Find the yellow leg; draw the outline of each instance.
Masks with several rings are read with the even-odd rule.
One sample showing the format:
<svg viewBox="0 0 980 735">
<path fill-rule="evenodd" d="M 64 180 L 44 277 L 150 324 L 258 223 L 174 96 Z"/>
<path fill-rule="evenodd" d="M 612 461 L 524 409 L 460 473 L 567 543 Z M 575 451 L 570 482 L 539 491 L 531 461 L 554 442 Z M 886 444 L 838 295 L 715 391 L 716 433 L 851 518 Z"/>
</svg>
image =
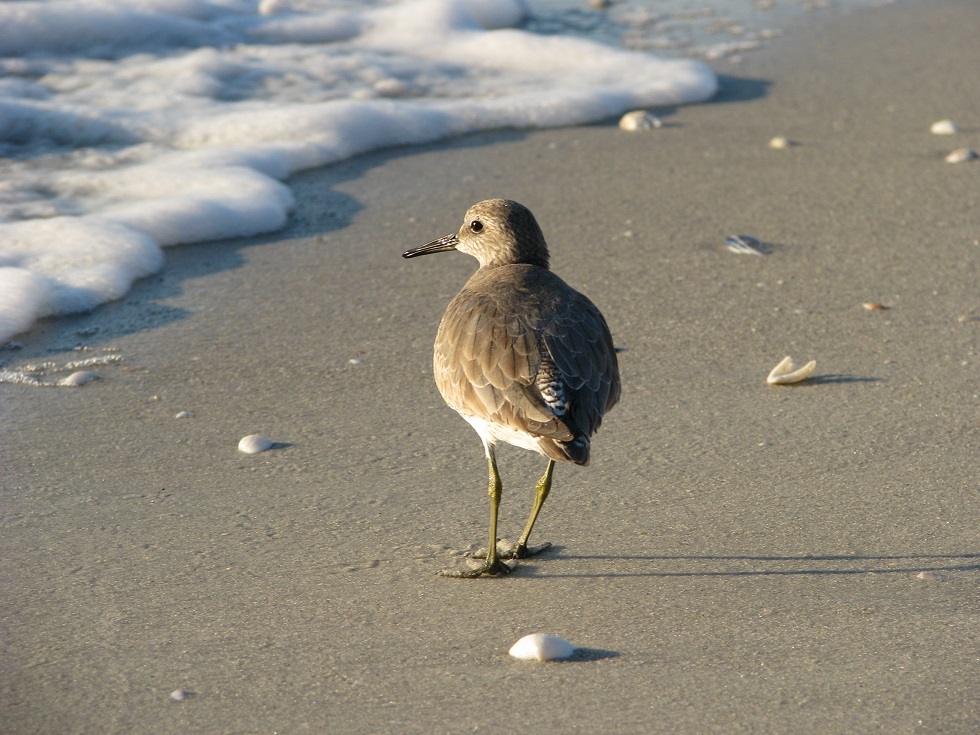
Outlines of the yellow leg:
<svg viewBox="0 0 980 735">
<path fill-rule="evenodd" d="M 527 523 L 516 545 L 508 554 L 507 558 L 524 558 L 530 555 L 539 553 L 551 547 L 551 543 L 546 543 L 529 551 L 527 543 L 541 509 L 551 490 L 553 473 L 555 465 L 555 460 L 549 460 L 544 474 L 537 483 L 535 498 Z"/>
<path fill-rule="evenodd" d="M 470 578 L 476 577 L 486 574 L 492 575 L 509 573 L 512 569 L 500 559 L 496 548 L 498 514 L 502 493 L 502 484 L 496 467 L 494 449 L 492 445 L 487 445 L 487 452 L 489 481 L 488 488 L 490 507 L 489 542 L 485 564 L 476 570 L 446 570 L 439 573 L 443 576 Z"/>
<path fill-rule="evenodd" d="M 502 484 L 496 467 L 494 454 L 492 448 L 488 452 L 488 466 L 489 482 L 488 491 L 490 502 L 490 516 L 488 550 L 486 558 L 486 565 L 488 570 L 492 568 L 497 561 L 496 541 L 497 537 L 497 527 L 499 507 L 502 495 Z"/>
</svg>

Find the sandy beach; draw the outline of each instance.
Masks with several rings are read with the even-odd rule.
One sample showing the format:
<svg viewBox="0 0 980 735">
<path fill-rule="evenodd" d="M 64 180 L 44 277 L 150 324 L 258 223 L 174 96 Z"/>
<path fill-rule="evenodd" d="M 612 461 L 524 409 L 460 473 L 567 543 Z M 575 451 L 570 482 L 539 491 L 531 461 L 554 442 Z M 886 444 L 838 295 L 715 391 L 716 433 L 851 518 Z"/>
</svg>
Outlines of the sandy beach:
<svg viewBox="0 0 980 735">
<path fill-rule="evenodd" d="M 72 390 L 0 384 L 0 732 L 10 735 L 69 733 L 934 733 L 966 735 L 980 731 L 980 536 L 980 162 L 945 163 L 954 148 L 980 149 L 979 6 L 972 0 L 907 3 L 812 21 L 738 64 L 719 63 L 722 92 L 711 103 L 661 110 L 662 129 L 626 134 L 615 123 L 568 129 L 484 134 L 433 146 L 383 151 L 290 180 L 298 204 L 288 229 L 269 237 L 170 248 L 164 270 L 93 313 L 43 322 L 0 354 L 9 366 L 111 357 L 92 368 L 102 379 Z M 401 252 L 457 229 L 469 204 L 498 195 L 523 202 L 535 213 L 551 246 L 553 269 L 603 309 L 620 352 L 624 396 L 594 439 L 591 467 L 560 466 L 533 539 L 556 544 L 506 577 L 464 581 L 435 575 L 486 534 L 486 470 L 478 436 L 443 403 L 431 379 L 431 345 L 443 309 L 477 264 L 461 253 L 404 261 Z M 540 456 L 503 447 L 502 535 L 518 534 L 544 464 Z M 531 631 L 553 633 L 580 647 L 569 662 L 538 664 L 510 659 L 509 646 Z M 814 378 L 799 385 L 768 387 L 764 378 L 784 355 L 817 362 Z M 766 256 L 733 254 L 723 241 L 737 233 L 765 242 Z M 242 455 L 236 443 L 253 432 L 277 442 L 268 453 Z M 961 124 L 957 136 L 931 135 L 929 125 L 945 117 Z M 795 143 L 783 151 L 767 145 L 778 134 Z"/>
</svg>

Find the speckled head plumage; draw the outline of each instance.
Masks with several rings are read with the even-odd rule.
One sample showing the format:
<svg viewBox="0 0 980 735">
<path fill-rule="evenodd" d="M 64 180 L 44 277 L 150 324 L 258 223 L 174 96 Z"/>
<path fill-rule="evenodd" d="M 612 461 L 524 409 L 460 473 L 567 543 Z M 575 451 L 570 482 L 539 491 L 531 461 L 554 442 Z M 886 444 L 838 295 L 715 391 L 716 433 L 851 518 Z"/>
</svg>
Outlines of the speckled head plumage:
<svg viewBox="0 0 980 735">
<path fill-rule="evenodd" d="M 404 253 L 404 257 L 409 258 L 430 253 L 457 250 L 473 256 L 479 261 L 481 268 L 512 264 L 527 264 L 549 269 L 549 253 L 543 233 L 532 212 L 520 203 L 504 199 L 488 199 L 480 202 L 470 207 L 458 232 L 446 236 Z"/>
</svg>

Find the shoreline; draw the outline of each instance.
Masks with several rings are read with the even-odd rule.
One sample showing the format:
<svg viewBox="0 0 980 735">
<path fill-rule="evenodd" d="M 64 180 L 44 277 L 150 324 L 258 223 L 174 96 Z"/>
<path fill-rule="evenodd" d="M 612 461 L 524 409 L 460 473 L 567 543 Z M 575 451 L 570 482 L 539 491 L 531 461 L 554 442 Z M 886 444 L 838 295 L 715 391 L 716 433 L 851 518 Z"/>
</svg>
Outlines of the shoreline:
<svg viewBox="0 0 980 735">
<path fill-rule="evenodd" d="M 976 467 L 980 324 L 977 166 L 942 161 L 950 148 L 980 147 L 974 34 L 980 9 L 965 0 L 864 10 L 800 28 L 737 65 L 718 65 L 723 90 L 715 102 L 657 111 L 665 127 L 629 135 L 614 125 L 480 134 L 442 144 L 376 152 L 289 180 L 298 205 L 287 231 L 264 237 L 170 248 L 163 272 L 140 281 L 125 298 L 89 313 L 42 322 L 1 355 L 11 366 L 112 354 L 122 361 L 95 368 L 103 379 L 72 390 L 1 384 L 3 601 L 0 605 L 0 721 L 11 735 L 38 732 L 491 732 L 529 727 L 547 732 L 918 732 L 966 735 L 976 731 L 977 528 Z M 479 438 L 441 400 L 431 379 L 431 345 L 443 308 L 476 266 L 460 253 L 405 262 L 400 252 L 455 230 L 468 205 L 493 195 L 517 199 L 533 210 L 551 247 L 554 270 L 603 309 L 621 353 L 624 399 L 602 424 L 588 469 L 560 467 L 533 539 L 557 545 L 506 579 L 452 581 L 434 575 L 485 533 L 485 475 Z M 542 462 L 527 452 L 502 449 L 502 536 L 520 530 Z M 583 649 L 570 664 L 532 665 L 508 658 L 510 644 L 532 631 L 557 634 Z M 818 362 L 814 379 L 798 386 L 766 387 L 765 375 L 785 355 Z M 725 250 L 725 236 L 745 233 L 771 245 L 765 258 Z M 236 451 L 238 439 L 254 432 L 270 436 L 276 448 L 250 457 Z M 929 124 L 947 116 L 964 128 L 956 137 L 930 136 Z M 779 152 L 766 145 L 777 134 L 797 144 Z"/>
</svg>

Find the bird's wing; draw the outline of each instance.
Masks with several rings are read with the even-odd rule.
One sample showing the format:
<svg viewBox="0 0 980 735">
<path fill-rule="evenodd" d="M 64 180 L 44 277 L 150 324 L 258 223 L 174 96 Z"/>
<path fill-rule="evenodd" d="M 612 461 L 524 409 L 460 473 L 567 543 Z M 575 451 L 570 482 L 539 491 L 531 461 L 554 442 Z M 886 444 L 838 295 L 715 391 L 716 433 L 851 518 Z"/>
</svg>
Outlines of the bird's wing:
<svg viewBox="0 0 980 735">
<path fill-rule="evenodd" d="M 558 441 L 568 441 L 578 435 L 590 436 L 599 427 L 603 414 L 619 401 L 620 385 L 616 354 L 606 322 L 592 302 L 577 292 L 550 308 L 539 310 L 534 323 L 499 307 L 500 302 L 486 294 L 462 292 L 449 304 L 436 340 L 434 363 L 437 386 L 447 402 L 456 411 Z"/>
<path fill-rule="evenodd" d="M 441 323 L 434 350 L 434 369 L 437 386 L 447 403 L 460 413 L 490 421 L 521 431 L 562 441 L 571 440 L 572 434 L 534 387 L 542 360 L 542 343 L 540 335 L 525 322 L 500 309 L 495 300 L 484 295 L 463 292 L 451 302 Z"/>
<path fill-rule="evenodd" d="M 620 396 L 620 383 L 617 358 L 608 326 L 598 309 L 583 295 L 575 292 L 573 296 L 563 303 L 542 329 L 542 338 L 558 378 L 564 386 L 566 410 L 563 420 L 574 433 L 590 436 L 598 429 L 604 413 L 614 406 Z M 544 368 L 548 367 L 549 360 L 544 360 Z"/>
</svg>

